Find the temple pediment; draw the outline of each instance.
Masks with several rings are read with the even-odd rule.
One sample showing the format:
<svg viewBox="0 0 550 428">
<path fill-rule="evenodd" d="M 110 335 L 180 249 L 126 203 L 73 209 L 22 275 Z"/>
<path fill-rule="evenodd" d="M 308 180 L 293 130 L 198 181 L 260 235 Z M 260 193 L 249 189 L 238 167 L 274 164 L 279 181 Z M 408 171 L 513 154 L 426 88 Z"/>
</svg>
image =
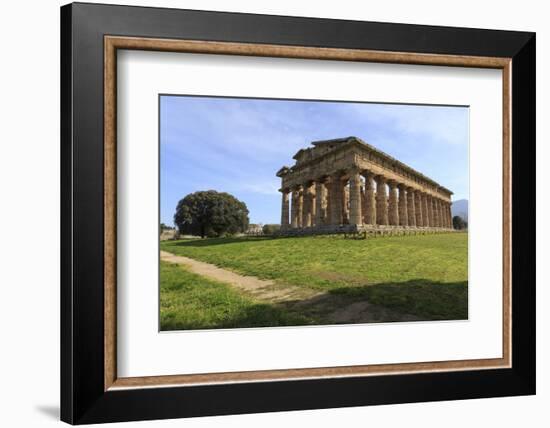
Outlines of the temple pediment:
<svg viewBox="0 0 550 428">
<path fill-rule="evenodd" d="M 314 141 L 311 143 L 313 147 L 301 149 L 292 157 L 297 161 L 296 163 L 297 165 L 314 159 L 325 154 L 342 146 L 342 144 L 348 143 L 353 140 L 359 140 L 355 137 L 347 137 L 343 138 L 339 138 L 335 139 Z"/>
<path fill-rule="evenodd" d="M 277 177 L 282 177 L 287 174 L 290 170 L 287 166 L 284 166 L 278 170 L 276 174 Z"/>
</svg>

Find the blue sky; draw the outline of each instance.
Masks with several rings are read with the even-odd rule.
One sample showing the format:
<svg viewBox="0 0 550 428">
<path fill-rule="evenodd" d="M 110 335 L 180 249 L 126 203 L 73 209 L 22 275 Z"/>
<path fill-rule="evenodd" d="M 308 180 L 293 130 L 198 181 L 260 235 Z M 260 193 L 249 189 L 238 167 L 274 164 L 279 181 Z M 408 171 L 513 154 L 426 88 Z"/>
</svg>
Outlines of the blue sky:
<svg viewBox="0 0 550 428">
<path fill-rule="evenodd" d="M 280 223 L 280 179 L 274 175 L 282 165 L 292 166 L 292 156 L 301 148 L 309 146 L 311 141 L 352 136 L 356 136 L 423 173 L 454 192 L 453 200 L 468 199 L 468 151 L 469 131 L 467 107 L 458 107 L 357 103 L 173 96 L 162 95 L 160 102 L 161 205 L 161 222 L 172 226 L 177 201 L 193 191 L 213 189 L 230 193 L 247 204 L 251 223 Z"/>
</svg>

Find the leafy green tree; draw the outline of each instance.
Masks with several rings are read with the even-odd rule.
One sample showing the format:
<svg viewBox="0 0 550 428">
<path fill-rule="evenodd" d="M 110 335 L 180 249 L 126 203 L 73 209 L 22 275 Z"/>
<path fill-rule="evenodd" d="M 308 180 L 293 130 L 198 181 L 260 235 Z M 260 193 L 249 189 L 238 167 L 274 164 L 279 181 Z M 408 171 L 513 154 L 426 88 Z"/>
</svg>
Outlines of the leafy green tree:
<svg viewBox="0 0 550 428">
<path fill-rule="evenodd" d="M 458 216 L 454 216 L 452 220 L 453 224 L 453 228 L 457 230 L 461 230 L 466 229 L 468 224 L 462 217 Z"/>
<path fill-rule="evenodd" d="M 200 191 L 189 194 L 178 202 L 174 218 L 174 222 L 177 226 L 181 234 L 188 234 L 201 236 L 201 238 L 208 237 L 217 237 L 231 235 L 241 232 L 245 232 L 249 224 L 248 211 L 246 204 L 227 193 L 210 190 L 206 191 Z"/>
<path fill-rule="evenodd" d="M 280 225 L 276 224 L 265 224 L 262 229 L 264 235 L 272 235 L 280 230 Z"/>
</svg>

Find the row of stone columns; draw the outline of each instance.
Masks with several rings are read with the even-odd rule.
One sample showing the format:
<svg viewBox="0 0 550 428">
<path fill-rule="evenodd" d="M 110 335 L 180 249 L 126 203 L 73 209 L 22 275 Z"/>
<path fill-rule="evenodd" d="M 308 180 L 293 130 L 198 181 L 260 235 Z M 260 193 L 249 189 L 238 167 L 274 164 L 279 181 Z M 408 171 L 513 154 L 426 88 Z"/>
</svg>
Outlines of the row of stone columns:
<svg viewBox="0 0 550 428">
<path fill-rule="evenodd" d="M 313 226 L 350 224 L 355 225 L 386 225 L 418 227 L 452 228 L 452 221 L 450 203 L 444 200 L 392 180 L 388 180 L 383 176 L 353 169 L 348 172 L 349 180 L 349 189 L 340 174 L 309 182 L 294 188 L 282 190 L 282 210 L 281 225 L 283 229 L 294 228 L 304 228 Z M 366 179 L 363 186 L 361 175 Z M 389 196 L 386 192 L 389 187 Z"/>
</svg>

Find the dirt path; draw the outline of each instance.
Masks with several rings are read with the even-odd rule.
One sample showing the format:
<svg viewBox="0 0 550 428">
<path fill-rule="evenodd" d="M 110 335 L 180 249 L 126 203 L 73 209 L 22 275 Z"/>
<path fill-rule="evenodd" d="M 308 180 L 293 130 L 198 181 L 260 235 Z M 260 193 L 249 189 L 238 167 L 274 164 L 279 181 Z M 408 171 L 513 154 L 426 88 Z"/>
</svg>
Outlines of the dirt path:
<svg viewBox="0 0 550 428">
<path fill-rule="evenodd" d="M 366 301 L 350 302 L 344 297 L 324 292 L 293 286 L 281 285 L 269 280 L 265 280 L 252 276 L 241 275 L 214 265 L 183 256 L 178 256 L 165 251 L 161 251 L 161 261 L 184 265 L 192 272 L 210 279 L 226 283 L 245 292 L 254 298 L 271 303 L 285 306 L 290 309 L 310 312 L 323 313 L 329 322 L 338 323 L 366 323 L 404 321 L 413 321 L 420 319 L 413 315 L 400 313 L 384 307 L 372 304 Z"/>
<path fill-rule="evenodd" d="M 183 256 L 178 256 L 168 252 L 161 251 L 161 258 L 163 261 L 185 265 L 192 272 L 210 279 L 222 282 L 227 283 L 261 300 L 266 300 L 276 303 L 285 301 L 311 299 L 322 294 L 322 292 L 291 286 L 281 286 L 270 280 L 263 280 L 253 276 L 244 276 L 216 266 L 212 264 L 207 263 Z"/>
</svg>

